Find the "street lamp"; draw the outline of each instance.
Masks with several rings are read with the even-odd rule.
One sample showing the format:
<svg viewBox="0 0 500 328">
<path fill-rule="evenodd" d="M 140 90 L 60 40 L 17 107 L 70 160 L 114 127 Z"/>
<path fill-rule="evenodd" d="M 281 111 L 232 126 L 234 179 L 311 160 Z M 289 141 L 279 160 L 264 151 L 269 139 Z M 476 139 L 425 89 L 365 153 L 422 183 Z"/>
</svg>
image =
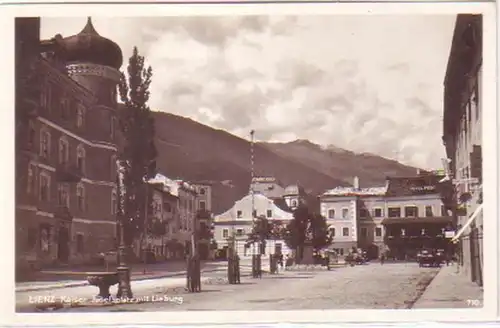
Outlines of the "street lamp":
<svg viewBox="0 0 500 328">
<path fill-rule="evenodd" d="M 123 214 L 122 197 L 122 176 L 119 163 L 117 160 L 117 188 L 118 208 L 115 213 L 116 213 L 116 220 L 119 227 L 119 231 L 120 235 L 118 251 L 118 265 L 117 269 L 118 279 L 118 287 L 117 298 L 132 298 L 133 296 L 131 288 L 130 279 L 130 269 L 127 264 L 127 248 L 124 233 L 125 235 L 125 229 L 123 220 L 124 218 Z"/>
</svg>

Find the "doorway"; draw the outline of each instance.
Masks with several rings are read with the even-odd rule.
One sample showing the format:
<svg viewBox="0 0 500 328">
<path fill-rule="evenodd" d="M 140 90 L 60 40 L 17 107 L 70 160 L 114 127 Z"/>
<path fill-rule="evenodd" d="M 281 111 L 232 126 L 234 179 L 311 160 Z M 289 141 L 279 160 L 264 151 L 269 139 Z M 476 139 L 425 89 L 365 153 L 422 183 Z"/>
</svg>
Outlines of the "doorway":
<svg viewBox="0 0 500 328">
<path fill-rule="evenodd" d="M 58 239 L 58 252 L 57 257 L 59 261 L 63 263 L 67 263 L 69 258 L 69 232 L 68 228 L 64 227 L 59 228 Z"/>
</svg>

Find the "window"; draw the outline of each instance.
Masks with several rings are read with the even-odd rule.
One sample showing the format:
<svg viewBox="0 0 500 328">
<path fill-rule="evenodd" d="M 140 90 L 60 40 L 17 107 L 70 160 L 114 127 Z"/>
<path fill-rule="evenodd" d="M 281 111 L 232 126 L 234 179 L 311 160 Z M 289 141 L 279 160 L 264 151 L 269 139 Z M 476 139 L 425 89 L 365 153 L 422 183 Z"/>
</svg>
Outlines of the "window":
<svg viewBox="0 0 500 328">
<path fill-rule="evenodd" d="M 205 201 L 201 201 L 200 200 L 199 205 L 200 210 L 205 211 L 206 209 L 206 205 Z"/>
<path fill-rule="evenodd" d="M 40 174 L 40 191 L 39 193 L 41 202 L 42 201 L 49 201 L 50 199 L 50 176 L 43 172 L 43 173 Z"/>
<path fill-rule="evenodd" d="M 243 229 L 237 229 L 236 231 L 236 235 L 239 236 L 243 236 Z"/>
<path fill-rule="evenodd" d="M 61 137 L 59 140 L 59 163 L 62 164 L 67 164 L 69 161 L 69 144 L 68 140 L 64 137 Z"/>
<path fill-rule="evenodd" d="M 241 218 L 242 216 L 242 211 L 241 210 L 237 210 L 237 218 Z"/>
<path fill-rule="evenodd" d="M 332 237 L 335 237 L 336 232 L 334 227 L 332 227 L 328 230 L 330 230 L 330 233 Z"/>
<path fill-rule="evenodd" d="M 51 230 L 50 226 L 46 225 L 44 225 L 40 227 L 40 248 L 42 252 L 49 252 L 50 248 L 50 242 L 51 236 L 50 234 Z"/>
<path fill-rule="evenodd" d="M 170 203 L 166 202 L 164 202 L 163 207 L 165 212 L 170 213 L 172 211 L 172 207 Z"/>
<path fill-rule="evenodd" d="M 80 128 L 84 126 L 85 120 L 85 110 L 83 105 L 82 104 L 78 104 L 77 106 L 76 115 L 76 124 L 78 128 Z"/>
<path fill-rule="evenodd" d="M 369 217 L 369 213 L 367 209 L 365 208 L 361 208 L 359 213 L 361 218 L 365 218 Z"/>
<path fill-rule="evenodd" d="M 397 218 L 401 217 L 401 208 L 397 207 L 392 207 L 388 208 L 388 217 L 391 218 Z"/>
<path fill-rule="evenodd" d="M 425 213 L 426 217 L 432 217 L 433 215 L 433 207 L 431 206 L 426 206 L 425 209 Z"/>
<path fill-rule="evenodd" d="M 34 177 L 35 172 L 35 168 L 34 164 L 30 163 L 28 166 L 27 186 L 27 193 L 34 193 L 35 191 L 35 175 Z"/>
<path fill-rule="evenodd" d="M 113 215 L 117 214 L 118 206 L 117 193 L 116 189 L 114 189 L 112 190 L 111 201 L 111 214 L 113 214 Z"/>
<path fill-rule="evenodd" d="M 77 187 L 76 191 L 78 208 L 80 211 L 84 211 L 86 206 L 85 199 L 85 189 L 83 185 L 84 184 L 78 184 Z"/>
<path fill-rule="evenodd" d="M 347 219 L 348 217 L 349 212 L 348 208 L 343 208 L 342 211 L 342 217 L 343 219 Z"/>
<path fill-rule="evenodd" d="M 110 121 L 110 131 L 111 139 L 114 139 L 116 134 L 116 118 L 114 117 L 112 117 Z"/>
<path fill-rule="evenodd" d="M 405 209 L 405 217 L 418 217 L 418 207 L 414 206 L 405 206 L 404 211 Z"/>
<path fill-rule="evenodd" d="M 112 181 L 116 181 L 117 177 L 118 167 L 117 159 L 116 155 L 112 155 L 110 159 L 110 176 Z"/>
<path fill-rule="evenodd" d="M 382 235 L 382 228 L 378 227 L 376 227 L 375 232 L 375 236 L 377 237 L 381 237 Z"/>
<path fill-rule="evenodd" d="M 65 206 L 69 208 L 69 185 L 65 183 L 59 183 L 57 187 L 58 187 L 58 199 L 57 197 L 58 205 L 61 206 Z"/>
<path fill-rule="evenodd" d="M 85 172 L 85 150 L 82 144 L 77 147 L 77 168 L 80 173 L 84 174 Z"/>
<path fill-rule="evenodd" d="M 50 158 L 50 142 L 51 136 L 49 132 L 44 129 L 42 129 L 40 133 L 40 156 L 45 158 L 48 159 Z"/>
<path fill-rule="evenodd" d="M 272 210 L 267 210 L 266 214 L 267 218 L 272 218 L 273 214 L 272 216 Z"/>
<path fill-rule="evenodd" d="M 328 212 L 328 218 L 332 219 L 335 218 L 335 210 L 333 209 L 329 209 Z"/>
<path fill-rule="evenodd" d="M 224 238 L 228 238 L 229 236 L 229 230 L 227 229 L 223 229 L 222 233 L 223 232 L 222 236 L 223 235 L 222 237 Z"/>
<path fill-rule="evenodd" d="M 68 98 L 64 97 L 60 99 L 60 115 L 63 120 L 67 120 L 69 117 L 70 104 L 70 100 Z"/>
<path fill-rule="evenodd" d="M 204 195 L 205 193 L 205 189 L 204 188 L 200 188 L 199 193 L 201 194 L 199 195 Z"/>
<path fill-rule="evenodd" d="M 26 238 L 27 246 L 27 250 L 33 250 L 34 246 L 35 247 L 37 240 L 37 230 L 34 228 L 29 228 L 27 234 L 27 240 Z"/>
<path fill-rule="evenodd" d="M 253 218 L 256 218 L 257 216 L 257 211 L 255 210 L 252 211 Z"/>
<path fill-rule="evenodd" d="M 361 228 L 361 236 L 365 238 L 367 237 L 367 228 L 363 228 L 365 227 Z"/>
<path fill-rule="evenodd" d="M 375 208 L 374 211 L 374 217 L 375 217 L 379 218 L 383 216 L 383 212 L 381 208 Z"/>
<path fill-rule="evenodd" d="M 28 144 L 29 146 L 33 146 L 35 143 L 35 133 L 36 135 L 35 125 L 33 121 L 31 119 L 29 122 L 29 127 Z"/>
<path fill-rule="evenodd" d="M 342 231 L 343 231 L 343 236 L 349 236 L 349 228 L 345 227 L 344 227 Z"/>
<path fill-rule="evenodd" d="M 51 98 L 51 87 L 50 83 L 47 83 L 43 89 L 40 95 L 40 102 L 42 107 L 49 110 Z"/>
<path fill-rule="evenodd" d="M 292 207 L 296 207 L 297 205 L 297 200 L 292 200 Z"/>
<path fill-rule="evenodd" d="M 84 251 L 84 238 L 83 234 L 79 233 L 76 236 L 76 251 L 78 254 L 82 254 Z"/>
<path fill-rule="evenodd" d="M 441 205 L 441 216 L 448 216 L 448 213 L 444 205 Z"/>
</svg>

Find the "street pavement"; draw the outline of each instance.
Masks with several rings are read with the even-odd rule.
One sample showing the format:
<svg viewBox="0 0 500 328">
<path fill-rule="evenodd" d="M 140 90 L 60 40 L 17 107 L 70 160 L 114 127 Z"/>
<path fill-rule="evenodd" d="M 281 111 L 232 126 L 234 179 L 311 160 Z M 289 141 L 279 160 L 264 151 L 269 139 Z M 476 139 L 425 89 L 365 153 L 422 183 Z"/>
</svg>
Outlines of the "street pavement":
<svg viewBox="0 0 500 328">
<path fill-rule="evenodd" d="M 170 278 L 133 282 L 132 286 L 135 296 L 142 301 L 136 304 L 116 304 L 108 306 L 65 307 L 56 312 L 96 312 L 135 311 L 174 311 L 197 310 L 296 310 L 319 309 L 388 309 L 411 308 L 427 286 L 440 269 L 434 268 L 419 268 L 417 263 L 398 263 L 381 265 L 377 262 L 365 265 L 337 268 L 330 271 L 283 271 L 276 275 L 265 274 L 261 279 L 254 279 L 248 276 L 250 268 L 243 264 L 241 285 L 228 285 L 224 271 L 203 274 L 202 293 L 187 293 L 185 289 L 185 278 Z M 33 310 L 33 304 L 29 304 L 28 293 L 18 293 L 17 309 L 26 311 Z M 96 287 L 75 287 L 64 290 L 75 296 L 88 295 L 96 292 Z M 62 292 L 58 292 L 61 297 L 68 296 Z"/>
<path fill-rule="evenodd" d="M 16 292 L 25 292 L 54 289 L 58 288 L 82 286 L 88 285 L 86 278 L 85 272 L 104 272 L 111 271 L 111 268 L 104 268 L 96 266 L 83 267 L 60 270 L 45 270 L 36 274 L 32 281 L 20 282 L 16 283 Z M 136 280 L 155 279 L 176 276 L 181 276 L 186 274 L 186 261 L 175 261 L 155 264 L 135 264 L 131 266 L 131 280 Z M 227 265 L 225 262 L 207 262 L 201 263 L 201 269 L 206 272 L 219 270 Z"/>
<path fill-rule="evenodd" d="M 444 266 L 433 280 L 419 300 L 414 304 L 413 308 L 417 309 L 434 308 L 481 308 L 483 305 L 483 289 L 479 286 L 471 281 L 466 275 L 457 270 L 457 264 L 448 266 Z"/>
</svg>

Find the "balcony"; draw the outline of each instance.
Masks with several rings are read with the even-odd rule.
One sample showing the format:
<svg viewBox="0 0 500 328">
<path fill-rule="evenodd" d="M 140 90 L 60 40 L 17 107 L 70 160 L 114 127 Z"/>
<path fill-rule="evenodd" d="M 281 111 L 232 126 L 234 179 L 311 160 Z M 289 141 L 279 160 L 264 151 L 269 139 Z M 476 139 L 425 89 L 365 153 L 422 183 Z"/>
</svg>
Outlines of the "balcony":
<svg viewBox="0 0 500 328">
<path fill-rule="evenodd" d="M 54 217 L 60 219 L 64 221 L 72 221 L 73 217 L 68 207 L 66 206 L 61 205 L 57 205 L 54 210 Z"/>
<path fill-rule="evenodd" d="M 58 181 L 63 182 L 75 183 L 79 182 L 82 178 L 82 173 L 76 166 L 68 164 L 69 163 L 63 163 L 56 166 L 56 177 Z"/>
</svg>

